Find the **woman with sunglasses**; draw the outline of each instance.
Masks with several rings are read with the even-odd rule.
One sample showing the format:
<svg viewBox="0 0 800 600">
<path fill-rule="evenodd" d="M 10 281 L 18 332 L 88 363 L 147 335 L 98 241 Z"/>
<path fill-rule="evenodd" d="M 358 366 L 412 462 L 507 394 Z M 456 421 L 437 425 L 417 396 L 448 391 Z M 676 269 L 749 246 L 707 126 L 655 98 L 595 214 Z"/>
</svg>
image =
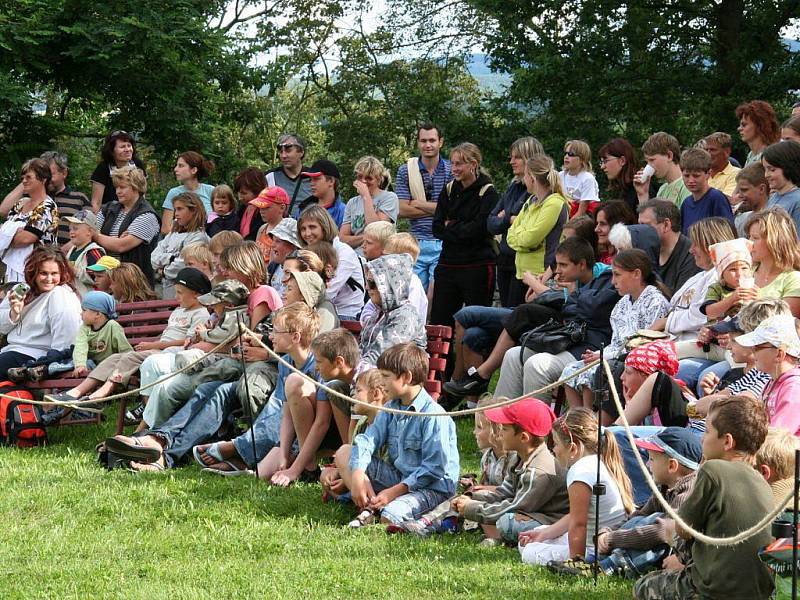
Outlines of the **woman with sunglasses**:
<svg viewBox="0 0 800 600">
<path fill-rule="evenodd" d="M 106 137 L 101 152 L 102 161 L 98 165 L 90 177 L 92 188 L 91 200 L 93 212 L 98 213 L 102 206 L 118 200 L 115 187 L 112 181 L 111 176 L 114 170 L 127 166 L 134 166 L 145 172 L 145 165 L 136 154 L 136 145 L 133 136 L 126 131 L 114 130 Z"/>
<path fill-rule="evenodd" d="M 614 138 L 601 147 L 599 151 L 599 163 L 608 180 L 607 200 L 622 200 L 635 212 L 639 204 L 637 193 L 633 182 L 633 178 L 639 167 L 639 163 L 636 158 L 634 149 L 628 140 L 621 138 Z M 650 178 L 649 198 L 656 198 L 657 188 L 654 178 Z"/>
</svg>

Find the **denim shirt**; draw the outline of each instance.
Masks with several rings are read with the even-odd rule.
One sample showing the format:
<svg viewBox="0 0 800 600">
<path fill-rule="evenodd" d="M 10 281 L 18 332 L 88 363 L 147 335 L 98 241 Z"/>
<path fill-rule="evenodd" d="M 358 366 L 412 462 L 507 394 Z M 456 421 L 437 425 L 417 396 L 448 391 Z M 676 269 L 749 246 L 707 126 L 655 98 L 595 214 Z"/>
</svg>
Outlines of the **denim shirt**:
<svg viewBox="0 0 800 600">
<path fill-rule="evenodd" d="M 403 478 L 401 483 L 407 484 L 409 491 L 429 489 L 450 495 L 454 494 L 459 474 L 459 461 L 455 425 L 451 417 L 421 417 L 403 416 L 379 412 L 375 420 L 364 432 L 355 437 L 351 453 L 350 470 L 366 470 L 374 453 L 386 445 L 388 462 L 398 470 Z M 410 406 L 403 406 L 398 398 L 385 404 L 389 408 L 428 413 L 441 413 L 445 410 L 433 401 L 423 388 Z"/>
</svg>

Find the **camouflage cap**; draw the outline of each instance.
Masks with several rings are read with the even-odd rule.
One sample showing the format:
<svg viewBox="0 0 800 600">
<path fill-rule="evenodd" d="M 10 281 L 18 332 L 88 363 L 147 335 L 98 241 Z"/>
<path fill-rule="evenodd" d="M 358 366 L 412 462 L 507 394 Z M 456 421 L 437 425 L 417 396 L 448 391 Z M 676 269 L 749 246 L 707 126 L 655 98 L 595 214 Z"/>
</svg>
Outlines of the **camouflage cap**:
<svg viewBox="0 0 800 600">
<path fill-rule="evenodd" d="M 247 303 L 249 292 L 248 288 L 240 282 L 232 279 L 228 279 L 221 282 L 213 287 L 210 292 L 198 297 L 198 302 L 205 306 L 208 306 L 222 302 L 227 302 L 234 306 L 240 306 Z"/>
</svg>

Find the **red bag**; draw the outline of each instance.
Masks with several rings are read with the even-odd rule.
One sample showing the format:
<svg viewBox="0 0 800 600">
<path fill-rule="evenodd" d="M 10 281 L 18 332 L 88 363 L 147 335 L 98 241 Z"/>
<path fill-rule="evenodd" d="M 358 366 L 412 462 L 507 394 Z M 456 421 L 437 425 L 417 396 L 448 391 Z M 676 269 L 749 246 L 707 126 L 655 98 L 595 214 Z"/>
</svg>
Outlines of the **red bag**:
<svg viewBox="0 0 800 600">
<path fill-rule="evenodd" d="M 8 381 L 2 381 L 0 385 L 0 409 L 0 442 L 22 448 L 39 446 L 47 443 L 47 434 L 41 418 L 41 411 L 38 405 L 34 405 L 27 402 L 34 399 L 31 392 Z"/>
</svg>

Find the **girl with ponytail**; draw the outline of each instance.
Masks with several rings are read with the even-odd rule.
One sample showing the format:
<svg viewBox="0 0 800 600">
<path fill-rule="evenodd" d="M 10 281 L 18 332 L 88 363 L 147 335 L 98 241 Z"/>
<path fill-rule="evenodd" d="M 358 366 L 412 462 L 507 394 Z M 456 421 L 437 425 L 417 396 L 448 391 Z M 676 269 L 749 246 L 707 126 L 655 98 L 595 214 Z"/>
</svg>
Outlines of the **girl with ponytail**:
<svg viewBox="0 0 800 600">
<path fill-rule="evenodd" d="M 559 243 L 563 227 L 568 218 L 568 203 L 563 194 L 560 178 L 554 167 L 552 159 L 545 155 L 531 157 L 526 163 L 524 173 L 524 182 L 530 195 L 511 225 L 507 238 L 508 244 L 515 252 L 516 278 L 510 287 L 508 299 L 509 306 L 515 306 L 525 301 L 525 296 L 529 284 L 537 295 L 548 288 L 539 279 L 549 266 L 555 262 L 555 250 Z"/>
<path fill-rule="evenodd" d="M 612 266 L 612 283 L 622 297 L 613 308 L 610 317 L 612 336 L 610 343 L 604 348 L 604 359 L 609 360 L 619 358 L 625 351 L 625 342 L 640 329 L 651 329 L 654 322 L 666 316 L 670 307 L 666 289 L 654 273 L 652 263 L 647 253 L 639 249 L 623 250 L 616 254 Z M 592 387 L 597 367 L 575 377 L 565 385 L 566 397 L 571 407 L 592 407 Z M 580 361 L 569 364 L 564 368 L 561 378 L 567 378 L 586 365 L 600 358 L 599 352 L 587 350 Z"/>
<path fill-rule="evenodd" d="M 567 469 L 567 483 L 570 505 L 569 514 L 553 524 L 521 533 L 519 537 L 520 551 L 524 563 L 544 565 L 551 561 L 561 561 L 571 558 L 588 556 L 593 548 L 595 536 L 595 500 L 591 491 L 597 480 L 597 453 L 601 456 L 599 484 L 605 484 L 605 494 L 599 497 L 599 528 L 616 527 L 635 509 L 631 483 L 624 469 L 623 461 L 614 434 L 604 429 L 601 433 L 601 446 L 598 450 L 597 420 L 589 409 L 572 409 L 554 422 L 552 432 L 554 445 L 553 452 L 560 465 Z"/>
</svg>

